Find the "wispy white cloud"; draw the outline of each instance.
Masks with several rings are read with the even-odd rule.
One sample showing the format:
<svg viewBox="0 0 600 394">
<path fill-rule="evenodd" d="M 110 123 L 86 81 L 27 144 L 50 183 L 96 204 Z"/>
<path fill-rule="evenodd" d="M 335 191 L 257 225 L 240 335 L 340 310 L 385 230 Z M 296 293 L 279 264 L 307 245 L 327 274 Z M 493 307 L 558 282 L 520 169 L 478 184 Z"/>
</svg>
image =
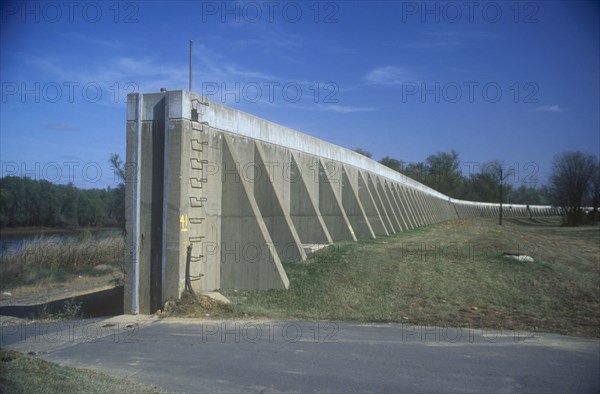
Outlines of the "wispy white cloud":
<svg viewBox="0 0 600 394">
<path fill-rule="evenodd" d="M 563 111 L 558 104 L 553 104 L 555 105 L 546 105 L 538 106 L 536 109 L 536 111 L 547 112 L 559 113 Z"/>
<path fill-rule="evenodd" d="M 150 58 L 137 59 L 130 57 L 116 57 L 108 59 L 101 65 L 92 67 L 81 65 L 77 66 L 55 58 L 29 55 L 23 57 L 26 65 L 33 67 L 43 79 L 50 79 L 62 87 L 67 82 L 74 88 L 76 99 L 83 97 L 84 87 L 92 85 L 96 87 L 87 93 L 97 95 L 96 89 L 100 89 L 100 95 L 101 99 L 98 104 L 120 105 L 124 103 L 126 94 L 139 91 L 144 92 L 158 91 L 162 86 L 170 89 L 185 88 L 187 84 L 187 68 L 168 65 Z M 65 86 L 65 92 L 69 92 Z"/>
<path fill-rule="evenodd" d="M 411 42 L 401 45 L 406 48 L 417 49 L 442 48 L 447 47 L 456 47 L 465 45 L 465 41 L 442 39 L 438 39 L 434 40 L 423 40 Z"/>
<path fill-rule="evenodd" d="M 369 84 L 380 85 L 398 85 L 403 83 L 410 79 L 409 74 L 405 69 L 395 66 L 382 66 L 374 69 L 370 71 L 364 76 L 364 80 Z"/>
<path fill-rule="evenodd" d="M 36 68 L 43 73 L 48 73 L 53 74 L 54 77 L 58 77 L 64 80 L 71 81 L 73 80 L 73 74 L 71 74 L 69 69 L 66 69 L 58 64 L 57 63 L 59 62 L 52 58 L 33 56 L 29 55 L 25 55 L 24 58 L 26 64 Z"/>
<path fill-rule="evenodd" d="M 366 107 L 360 107 L 346 106 L 334 104 L 320 104 L 315 107 L 319 110 L 347 114 L 345 113 L 366 112 L 371 112 L 376 110 L 374 108 Z"/>
<path fill-rule="evenodd" d="M 309 103 L 293 103 L 294 108 L 303 110 L 307 111 L 330 112 L 342 114 L 354 113 L 361 112 L 372 112 L 377 110 L 375 108 L 367 107 L 358 107 L 335 104 Z M 281 107 L 281 105 L 274 104 L 278 107 Z"/>
<path fill-rule="evenodd" d="M 61 155 L 58 157 L 62 160 L 70 161 L 74 161 L 76 162 L 81 161 L 81 157 L 80 156 L 72 155 L 66 154 L 68 155 Z"/>
<path fill-rule="evenodd" d="M 253 46 L 261 45 L 265 44 L 258 39 L 241 39 L 231 43 L 231 46 L 237 49 L 246 48 Z"/>
<path fill-rule="evenodd" d="M 277 78 L 275 76 L 260 72 L 251 70 L 243 69 L 238 66 L 234 64 L 229 64 L 224 66 L 225 71 L 229 74 L 233 76 L 248 78 L 252 79 L 273 80 Z"/>
<path fill-rule="evenodd" d="M 61 131 L 78 131 L 80 130 L 80 126 L 72 124 L 66 123 L 52 123 L 54 124 L 50 124 L 46 125 L 46 128 L 50 130 Z"/>
<path fill-rule="evenodd" d="M 441 30 L 437 31 L 426 31 L 417 38 L 403 44 L 402 47 L 406 48 L 417 49 L 440 48 L 453 48 L 468 45 L 473 43 L 485 41 L 493 39 L 497 37 L 495 34 L 480 30 Z"/>
<path fill-rule="evenodd" d="M 323 102 L 332 99 L 341 99 L 338 95 L 340 89 L 336 83 L 316 80 L 297 79 L 271 73 L 232 61 L 221 53 L 202 43 L 197 43 L 194 48 L 194 74 L 193 89 L 198 93 L 207 95 L 209 99 L 235 106 L 247 104 L 274 105 L 284 108 L 296 108 L 343 113 L 373 111 L 373 108 L 345 106 Z M 61 59 L 46 57 L 27 56 L 26 63 L 45 75 L 56 80 L 78 82 L 77 89 L 81 89 L 86 84 L 91 82 L 98 85 L 102 90 L 102 101 L 98 104 L 111 105 L 121 105 L 125 102 L 126 94 L 136 92 L 156 92 L 163 87 L 169 90 L 186 89 L 188 84 L 188 67 L 166 63 L 160 59 L 152 57 L 119 56 L 108 58 L 102 64 L 91 67 L 80 65 L 73 65 Z M 399 76 L 398 68 L 383 68 L 371 78 L 375 81 L 385 82 L 385 76 Z M 62 129 L 57 125 L 52 125 L 54 130 Z M 299 91 L 300 96 L 298 100 L 294 99 Z"/>
<path fill-rule="evenodd" d="M 99 39 L 95 37 L 88 36 L 80 33 L 71 31 L 67 34 L 61 34 L 66 39 L 76 40 L 95 46 L 105 47 L 109 49 L 116 49 L 123 48 L 123 45 L 119 41 Z"/>
<path fill-rule="evenodd" d="M 232 47 L 242 48 L 251 46 L 267 52 L 272 51 L 295 51 L 305 46 L 305 40 L 298 34 L 292 33 L 288 30 L 280 28 L 275 24 L 260 24 L 228 23 L 227 25 L 245 30 L 245 34 L 246 38 L 240 39 L 232 42 Z"/>
</svg>

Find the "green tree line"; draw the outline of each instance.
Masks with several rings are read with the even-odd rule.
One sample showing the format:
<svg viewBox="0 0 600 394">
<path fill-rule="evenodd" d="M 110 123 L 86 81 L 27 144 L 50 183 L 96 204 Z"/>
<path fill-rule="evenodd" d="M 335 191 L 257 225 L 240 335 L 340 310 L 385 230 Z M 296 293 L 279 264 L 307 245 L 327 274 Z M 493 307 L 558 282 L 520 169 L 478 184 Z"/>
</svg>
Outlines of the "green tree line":
<svg viewBox="0 0 600 394">
<path fill-rule="evenodd" d="M 125 218 L 125 196 L 123 183 L 116 188 L 98 189 L 79 189 L 72 184 L 64 185 L 51 183 L 45 180 L 36 180 L 26 177 L 7 176 L 0 179 L 0 227 L 35 226 L 78 227 L 117 226 L 124 228 Z"/>
<path fill-rule="evenodd" d="M 498 203 L 500 194 L 500 185 L 503 185 L 502 200 L 506 203 L 541 205 L 553 205 L 568 208 L 574 217 L 580 214 L 581 206 L 593 206 L 596 217 L 600 201 L 600 163 L 597 157 L 576 152 L 567 152 L 556 157 L 550 186 L 535 187 L 537 182 L 537 174 L 535 170 L 525 168 L 525 174 L 519 174 L 519 169 L 512 168 L 497 160 L 479 164 L 469 163 L 462 165 L 458 153 L 453 150 L 429 155 L 423 162 L 406 163 L 388 156 L 381 159 L 380 163 L 451 197 L 467 200 Z M 65 185 L 53 184 L 44 180 L 35 180 L 25 177 L 8 176 L 0 179 L 0 227 L 35 226 L 87 227 L 102 226 L 117 226 L 125 228 L 125 188 L 123 182 L 114 188 L 100 189 L 79 189 L 71 184 Z M 117 154 L 112 154 L 109 161 L 124 183 L 125 177 L 124 163 Z M 370 153 L 361 149 L 355 149 L 359 153 L 371 158 Z M 465 176 L 463 168 L 466 164 L 469 170 Z M 578 220 L 568 220 L 574 223 Z"/>
<path fill-rule="evenodd" d="M 538 205 L 550 205 L 563 208 L 563 222 L 568 225 L 578 225 L 586 219 L 600 220 L 600 160 L 597 155 L 577 151 L 558 154 L 554 159 L 549 184 L 538 186 L 538 169 L 535 163 L 525 163 L 522 168 L 506 165 L 500 160 L 481 163 L 461 163 L 458 152 L 452 150 L 448 152 L 440 152 L 428 156 L 423 162 L 407 163 L 389 156 L 384 157 L 378 162 L 451 197 L 466 200 L 499 203 L 501 198 L 503 203 Z M 372 156 L 368 151 L 358 148 L 356 152 L 371 158 Z"/>
<path fill-rule="evenodd" d="M 536 168 L 515 169 L 497 160 L 481 163 L 461 163 L 458 151 L 451 150 L 450 152 L 440 152 L 430 155 L 423 162 L 407 163 L 389 156 L 384 157 L 378 162 L 384 165 L 453 198 L 475 201 L 498 203 L 500 183 L 503 182 L 503 202 L 507 203 L 541 205 L 551 205 L 551 199 L 546 186 L 537 187 Z M 355 152 L 371 157 L 370 153 L 361 149 L 356 149 Z M 500 176 L 499 169 L 503 170 L 504 175 Z M 523 173 L 519 174 L 520 169 Z"/>
</svg>

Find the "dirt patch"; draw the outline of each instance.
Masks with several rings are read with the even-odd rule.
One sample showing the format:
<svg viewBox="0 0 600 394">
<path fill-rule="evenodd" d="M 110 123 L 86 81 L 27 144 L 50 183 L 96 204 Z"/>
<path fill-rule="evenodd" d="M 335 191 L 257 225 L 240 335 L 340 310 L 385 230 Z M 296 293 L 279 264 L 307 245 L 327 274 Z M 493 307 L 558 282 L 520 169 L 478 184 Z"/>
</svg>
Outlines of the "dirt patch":
<svg viewBox="0 0 600 394">
<path fill-rule="evenodd" d="M 233 316 L 233 306 L 216 300 L 205 295 L 198 295 L 197 302 L 190 293 L 186 291 L 182 295 L 181 299 L 174 301 L 167 301 L 162 309 L 155 314 L 160 318 L 169 317 L 196 318 L 225 318 Z"/>
</svg>

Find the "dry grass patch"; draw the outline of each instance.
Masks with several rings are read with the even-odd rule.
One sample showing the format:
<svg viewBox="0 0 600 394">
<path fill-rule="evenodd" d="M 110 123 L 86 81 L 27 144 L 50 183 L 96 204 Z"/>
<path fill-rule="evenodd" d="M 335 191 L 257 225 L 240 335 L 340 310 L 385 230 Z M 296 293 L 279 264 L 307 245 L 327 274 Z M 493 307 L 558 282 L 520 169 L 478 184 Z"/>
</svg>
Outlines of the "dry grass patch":
<svg viewBox="0 0 600 394">
<path fill-rule="evenodd" d="M 82 238 L 76 241 L 65 241 L 55 236 L 49 237 L 40 237 L 26 243 L 16 252 L 11 251 L 0 257 L 0 275 L 2 279 L 0 286 L 3 290 L 25 285 L 50 283 L 63 281 L 71 278 L 75 275 L 98 276 L 106 275 L 106 270 L 94 269 L 100 265 L 105 265 L 121 272 L 124 253 L 124 237 L 118 236 L 96 239 L 90 236 Z"/>
</svg>

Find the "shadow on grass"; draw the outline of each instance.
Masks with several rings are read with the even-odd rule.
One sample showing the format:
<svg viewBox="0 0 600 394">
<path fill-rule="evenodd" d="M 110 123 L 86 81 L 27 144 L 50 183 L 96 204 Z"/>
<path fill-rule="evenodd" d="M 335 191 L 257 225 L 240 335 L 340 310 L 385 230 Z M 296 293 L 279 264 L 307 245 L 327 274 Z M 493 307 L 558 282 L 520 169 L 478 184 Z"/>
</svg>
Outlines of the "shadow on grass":
<svg viewBox="0 0 600 394">
<path fill-rule="evenodd" d="M 544 218 L 539 218 L 533 217 L 535 218 L 503 218 L 503 221 L 509 223 L 522 226 L 550 227 L 556 227 L 558 228 L 563 227 L 560 217 Z"/>
</svg>

